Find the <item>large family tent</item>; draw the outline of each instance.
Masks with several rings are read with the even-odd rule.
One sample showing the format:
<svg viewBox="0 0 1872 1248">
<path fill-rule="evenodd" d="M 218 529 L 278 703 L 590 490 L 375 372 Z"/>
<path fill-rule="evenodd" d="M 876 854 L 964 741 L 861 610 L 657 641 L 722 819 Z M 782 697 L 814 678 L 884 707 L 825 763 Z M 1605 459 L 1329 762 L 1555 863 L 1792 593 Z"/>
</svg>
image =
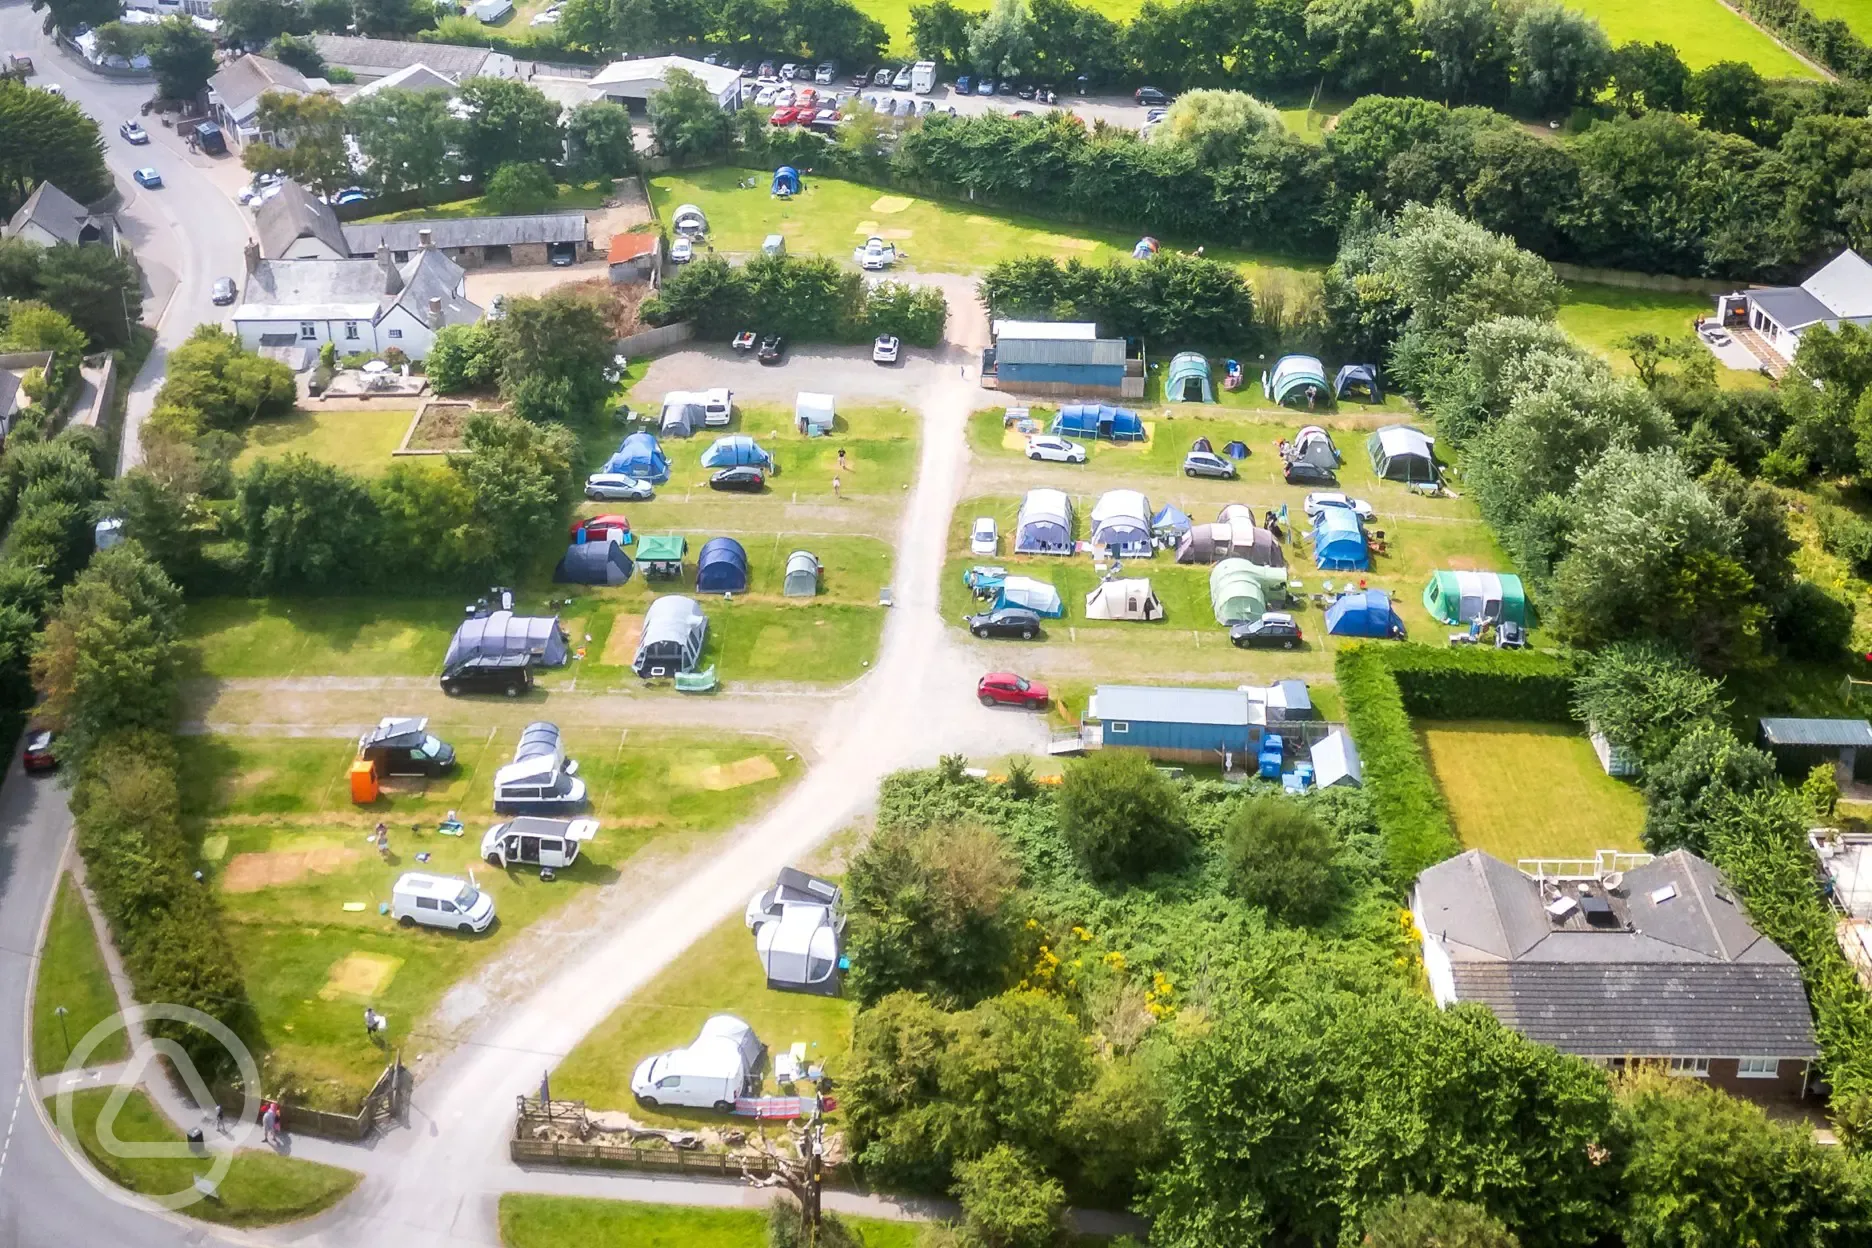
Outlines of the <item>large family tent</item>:
<svg viewBox="0 0 1872 1248">
<path fill-rule="evenodd" d="M 708 227 L 707 218 L 700 208 L 692 204 L 682 204 L 677 207 L 671 218 L 671 229 L 674 234 L 693 236 L 706 234 Z"/>
<path fill-rule="evenodd" d="M 604 470 L 610 473 L 622 473 L 657 484 L 667 482 L 670 474 L 668 462 L 656 437 L 644 430 L 629 435 L 607 463 Z"/>
<path fill-rule="evenodd" d="M 1051 427 L 1052 434 L 1115 441 L 1143 441 L 1147 437 L 1143 423 L 1135 411 L 1102 404 L 1068 404 L 1063 406 Z"/>
<path fill-rule="evenodd" d="M 620 585 L 629 580 L 633 569 L 631 561 L 618 543 L 608 540 L 575 542 L 569 546 L 555 567 L 553 577 L 554 582 L 599 585 Z"/>
<path fill-rule="evenodd" d="M 697 395 L 686 392 L 678 392 L 667 396 L 662 407 L 658 431 L 664 436 L 687 438 L 706 426 L 706 408 Z"/>
<path fill-rule="evenodd" d="M 701 466 L 705 468 L 723 468 L 747 465 L 759 466 L 771 470 L 773 463 L 772 456 L 757 444 L 751 436 L 743 434 L 734 434 L 718 438 L 702 456 Z"/>
<path fill-rule="evenodd" d="M 739 542 L 732 538 L 716 537 L 704 544 L 696 560 L 695 590 L 702 593 L 728 593 L 745 591 L 748 584 L 748 563 L 745 551 Z"/>
<path fill-rule="evenodd" d="M 1316 567 L 1322 570 L 1339 571 L 1368 571 L 1370 567 L 1369 554 L 1362 524 L 1350 508 L 1326 507 L 1315 517 L 1312 538 Z"/>
<path fill-rule="evenodd" d="M 1298 432 L 1288 448 L 1287 457 L 1290 461 L 1302 463 L 1329 472 L 1336 472 L 1343 459 L 1331 436 L 1320 426 L 1306 426 Z"/>
<path fill-rule="evenodd" d="M 1328 633 L 1335 636 L 1370 638 L 1403 638 L 1404 625 L 1385 591 L 1372 589 L 1340 595 L 1326 610 L 1325 619 Z"/>
<path fill-rule="evenodd" d="M 1165 618 L 1164 606 L 1152 591 L 1149 579 L 1120 579 L 1102 582 L 1086 596 L 1086 618 L 1094 620 L 1156 621 Z"/>
<path fill-rule="evenodd" d="M 1284 569 L 1286 565 L 1284 550 L 1271 532 L 1252 523 L 1235 522 L 1195 526 L 1178 545 L 1176 561 L 1185 564 L 1210 563 L 1229 558 L 1241 558 L 1261 566 Z"/>
<path fill-rule="evenodd" d="M 464 621 L 455 632 L 445 657 L 444 667 L 448 668 L 472 658 L 499 657 L 524 654 L 542 666 L 562 666 L 568 661 L 567 643 L 557 616 L 541 617 L 519 616 L 509 610 L 499 610 Z"/>
<path fill-rule="evenodd" d="M 1266 588 L 1256 566 L 1239 559 L 1225 559 L 1215 565 L 1210 574 L 1210 593 L 1216 622 L 1224 626 L 1259 619 L 1267 608 Z"/>
<path fill-rule="evenodd" d="M 1338 786 L 1357 787 L 1362 786 L 1362 765 L 1356 749 L 1350 737 L 1343 730 L 1332 732 L 1311 747 L 1310 756 L 1318 787 L 1325 788 Z"/>
<path fill-rule="evenodd" d="M 1173 540 L 1189 532 L 1192 526 L 1191 518 L 1173 505 L 1166 505 L 1153 516 L 1151 522 L 1152 532 L 1161 539 Z"/>
<path fill-rule="evenodd" d="M 1376 366 L 1368 364 L 1349 364 L 1341 366 L 1335 377 L 1334 392 L 1336 399 L 1359 397 L 1371 403 L 1383 403 L 1384 396 Z"/>
<path fill-rule="evenodd" d="M 825 436 L 833 432 L 835 424 L 835 400 L 833 395 L 809 392 L 798 392 L 796 399 L 796 425 L 800 433 L 810 437 Z"/>
<path fill-rule="evenodd" d="M 1011 576 L 1004 579 L 999 586 L 992 608 L 1019 607 L 1033 611 L 1044 618 L 1061 618 L 1064 613 L 1062 598 L 1052 585 L 1025 577 Z"/>
<path fill-rule="evenodd" d="M 790 597 L 813 597 L 818 593 L 821 564 L 817 556 L 808 551 L 801 550 L 790 553 L 786 563 L 782 595 Z"/>
<path fill-rule="evenodd" d="M 676 595 L 664 595 L 653 600 L 645 613 L 638 646 L 632 666 L 639 676 L 647 678 L 669 676 L 693 671 L 701 656 L 707 636 L 707 617 L 693 599 Z"/>
<path fill-rule="evenodd" d="M 1413 483 L 1433 484 L 1439 479 L 1433 439 L 1413 427 L 1399 425 L 1384 427 L 1374 432 L 1368 440 L 1367 447 L 1374 472 L 1382 478 Z"/>
<path fill-rule="evenodd" d="M 1209 366 L 1205 356 L 1195 352 L 1182 352 L 1172 358 L 1165 377 L 1163 392 L 1166 401 L 1179 402 L 1214 403 L 1215 399 Z"/>
<path fill-rule="evenodd" d="M 1328 394 L 1328 384 L 1323 365 L 1314 357 L 1302 355 L 1282 356 L 1263 377 L 1264 395 L 1274 402 L 1284 404 L 1291 400 L 1306 402 L 1310 399 L 1316 400 Z"/>
<path fill-rule="evenodd" d="M 1526 600 L 1521 580 L 1517 575 L 1487 572 L 1442 570 L 1434 572 L 1425 588 L 1423 599 L 1426 610 L 1435 618 L 1447 625 L 1465 624 L 1478 620 L 1526 624 Z"/>
<path fill-rule="evenodd" d="M 1047 488 L 1029 490 L 1023 501 L 1016 525 L 1013 549 L 1015 553 L 1067 555 L 1073 553 L 1071 503 L 1063 491 Z"/>
<path fill-rule="evenodd" d="M 1149 556 L 1153 550 L 1150 504 L 1144 495 L 1134 490 L 1121 489 L 1108 491 L 1099 498 L 1091 513 L 1091 544 L 1098 548 L 1113 549 L 1126 556 Z"/>
<path fill-rule="evenodd" d="M 778 196 L 790 196 L 798 194 L 801 189 L 801 181 L 798 171 L 792 167 L 783 165 L 776 169 L 773 175 L 771 185 L 771 194 Z"/>
</svg>

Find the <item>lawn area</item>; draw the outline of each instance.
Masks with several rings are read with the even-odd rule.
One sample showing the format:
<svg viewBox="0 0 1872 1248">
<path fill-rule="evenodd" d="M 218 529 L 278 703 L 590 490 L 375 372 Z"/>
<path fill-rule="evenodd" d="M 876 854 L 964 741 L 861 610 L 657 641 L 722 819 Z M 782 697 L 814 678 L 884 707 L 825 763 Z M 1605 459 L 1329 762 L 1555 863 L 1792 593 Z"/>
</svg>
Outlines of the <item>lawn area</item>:
<svg viewBox="0 0 1872 1248">
<path fill-rule="evenodd" d="M 76 883 L 67 873 L 60 880 L 38 969 L 32 1025 L 34 1068 L 42 1074 L 63 1069 L 71 1047 L 78 1045 L 93 1026 L 117 1014 L 118 1003 L 86 909 Z M 120 1028 L 89 1053 L 85 1063 L 96 1067 L 125 1059 L 128 1055 L 127 1033 Z M 55 1011 L 60 1005 L 68 1011 L 62 1029 Z"/>
<path fill-rule="evenodd" d="M 326 1210 L 349 1194 L 361 1177 L 355 1172 L 328 1165 L 281 1156 L 268 1149 L 246 1149 L 237 1153 L 215 1196 L 187 1206 L 186 1215 L 210 1222 L 237 1227 L 269 1226 L 302 1219 Z M 103 1124 L 119 1142 L 182 1145 L 183 1137 L 155 1108 L 142 1091 L 132 1092 L 108 1121 L 99 1122 L 114 1089 L 98 1088 L 76 1092 L 72 1098 L 72 1124 L 76 1131 L 76 1143 L 100 1171 L 123 1188 L 157 1199 L 189 1190 L 196 1176 L 208 1173 L 209 1161 L 191 1156 L 119 1157 L 101 1148 L 98 1127 Z M 55 1121 L 59 1117 L 56 1097 L 46 1103 Z"/>
<path fill-rule="evenodd" d="M 365 1003 L 389 1015 L 389 1044 L 424 1047 L 441 1038 L 429 1018 L 446 991 L 535 921 L 589 890 L 617 881 L 623 867 L 643 851 L 682 852 L 742 820 L 779 792 L 800 769 L 796 756 L 768 737 L 573 729 L 564 734 L 568 754 L 578 760 L 601 831 L 577 862 L 549 883 L 527 868 L 497 869 L 477 860 L 481 834 L 498 819 L 490 804 L 490 774 L 510 758 L 518 728 L 492 728 L 467 705 L 458 718 L 432 720 L 431 731 L 458 748 L 455 774 L 434 782 L 398 780 L 377 803 L 353 806 L 344 782 L 353 744 L 322 739 L 206 736 L 182 738 L 183 811 L 221 901 L 256 1013 L 272 1077 L 315 1105 L 349 1106 L 385 1065 L 385 1052 L 365 1040 L 358 1022 Z M 419 927 L 404 929 L 377 910 L 398 874 L 414 869 L 473 878 L 496 902 L 498 918 L 488 933 L 476 936 Z M 391 861 L 381 861 L 366 840 L 380 819 L 391 827 Z M 462 838 L 438 834 L 439 819 L 453 809 L 468 827 Z"/>
<path fill-rule="evenodd" d="M 456 218 L 501 215 L 484 205 L 482 197 L 461 200 L 359 219 L 356 224 L 411 221 L 435 218 Z M 545 213 L 597 209 L 612 192 L 612 185 L 606 181 L 580 184 L 558 183 L 556 199 L 538 210 Z"/>
<path fill-rule="evenodd" d="M 1818 78 L 1779 43 L 1716 0 L 1663 0 L 1649 4 L 1633 4 L 1625 0 L 1568 0 L 1569 5 L 1598 19 L 1614 47 L 1630 41 L 1649 43 L 1657 40 L 1675 46 L 1685 64 L 1694 72 L 1722 60 L 1750 63 L 1766 78 Z"/>
<path fill-rule="evenodd" d="M 247 429 L 244 448 L 233 464 L 237 475 L 259 461 L 299 453 L 361 475 L 377 475 L 387 470 L 394 461 L 391 454 L 400 443 L 414 414 L 413 410 L 375 411 L 297 410 L 284 419 L 260 422 Z"/>
<path fill-rule="evenodd" d="M 768 1243 L 765 1212 L 509 1193 L 499 1198 L 500 1239 L 505 1248 L 558 1248 L 575 1244 L 582 1248 L 765 1248 Z M 864 1248 L 914 1248 L 920 1235 L 920 1223 L 841 1216 L 841 1221 L 857 1235 Z"/>
<path fill-rule="evenodd" d="M 726 515 L 755 497 L 833 502 L 832 477 L 840 477 L 842 498 L 888 497 L 898 504 L 914 475 L 918 452 L 919 416 L 900 406 L 839 408 L 831 435 L 810 438 L 798 430 L 791 410 L 768 404 L 736 404 L 729 426 L 699 431 L 692 438 L 658 438 L 671 469 L 670 481 L 657 487 L 659 502 L 691 497 L 709 499 L 713 509 Z M 718 438 L 731 433 L 746 433 L 774 457 L 778 469 L 761 496 L 710 492 L 707 483 L 715 469 L 701 467 L 701 459 Z M 593 443 L 591 469 L 596 471 L 626 436 L 621 430 Z M 640 395 L 639 408 L 653 414 L 660 410 L 661 394 Z M 632 514 L 653 514 L 657 504 L 632 504 Z M 593 504 L 584 509 L 587 515 L 617 507 Z M 839 466 L 839 451 L 845 451 L 844 467 Z"/>
<path fill-rule="evenodd" d="M 663 1125 L 697 1122 L 719 1123 L 724 1116 L 707 1110 L 646 1110 L 636 1105 L 628 1086 L 636 1065 L 644 1058 L 689 1043 L 709 1016 L 729 1012 L 749 1023 L 772 1055 L 798 1042 L 806 1042 L 808 1066 L 824 1062 L 835 1077 L 850 1048 L 854 1003 L 845 1000 L 768 989 L 751 934 L 738 914 L 718 925 L 581 1041 L 552 1074 L 553 1092 L 561 1098 L 583 1100 L 597 1109 L 629 1109 L 638 1119 Z M 791 1095 L 770 1081 L 770 1088 L 780 1095 Z"/>
<path fill-rule="evenodd" d="M 1839 19 L 1863 40 L 1872 39 L 1872 0 L 1804 0 L 1804 6 L 1822 20 Z"/>
<path fill-rule="evenodd" d="M 1483 850 L 1513 865 L 1519 858 L 1590 858 L 1600 849 L 1640 851 L 1645 802 L 1636 786 L 1605 775 L 1586 736 L 1566 726 L 1517 722 L 1418 722 L 1418 734 L 1465 846 Z"/>
<path fill-rule="evenodd" d="M 197 643 L 202 673 L 213 677 L 360 676 L 425 675 L 438 673 L 448 640 L 462 617 L 461 599 L 273 598 L 264 599 L 211 598 L 190 602 L 186 613 L 185 636 Z"/>
<path fill-rule="evenodd" d="M 1565 282 L 1563 300 L 1557 312 L 1558 323 L 1581 347 L 1608 360 L 1615 372 L 1628 375 L 1636 372 L 1628 351 L 1620 343 L 1626 336 L 1648 332 L 1667 338 L 1689 338 L 1694 316 L 1712 311 L 1712 298 L 1703 295 L 1671 293 L 1589 283 Z M 1751 388 L 1770 384 L 1760 373 L 1728 369 L 1718 365 L 1717 383 L 1725 388 Z"/>
</svg>

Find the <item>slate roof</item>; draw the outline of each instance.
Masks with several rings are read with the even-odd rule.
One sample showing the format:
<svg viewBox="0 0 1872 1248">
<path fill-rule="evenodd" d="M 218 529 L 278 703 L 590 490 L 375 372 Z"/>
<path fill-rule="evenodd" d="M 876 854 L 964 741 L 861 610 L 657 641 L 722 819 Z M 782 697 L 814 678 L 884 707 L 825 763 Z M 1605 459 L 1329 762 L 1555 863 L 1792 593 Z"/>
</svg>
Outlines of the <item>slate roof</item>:
<svg viewBox="0 0 1872 1248">
<path fill-rule="evenodd" d="M 1862 719 L 1826 718 L 1792 718 L 1764 717 L 1759 721 L 1763 739 L 1772 746 L 1839 748 L 1872 748 L 1872 723 Z"/>
<path fill-rule="evenodd" d="M 48 181 L 41 181 L 7 224 L 4 234 L 9 237 L 19 234 L 29 224 L 35 224 L 61 241 L 75 245 L 81 242 L 82 231 L 87 224 L 94 225 L 101 230 L 106 241 L 111 235 L 107 219 L 94 217 L 85 207 Z"/>
<path fill-rule="evenodd" d="M 1123 366 L 1127 360 L 1124 339 L 1064 339 L 1055 337 L 1033 338 L 1002 336 L 995 343 L 997 365 L 1044 364 L 1060 365 Z"/>
<path fill-rule="evenodd" d="M 294 242 L 303 237 L 316 237 L 340 257 L 350 255 L 345 232 L 333 209 L 294 181 L 286 180 L 278 193 L 262 201 L 256 213 L 256 225 L 264 258 L 281 259 Z"/>
<path fill-rule="evenodd" d="M 297 69 L 267 57 L 250 54 L 230 62 L 209 79 L 208 84 L 232 115 L 241 120 L 251 117 L 256 110 L 259 97 L 268 91 L 305 95 L 313 91 L 313 86 Z"/>
<path fill-rule="evenodd" d="M 480 74 L 493 54 L 491 49 L 445 44 L 375 39 L 347 36 L 315 35 L 312 41 L 325 62 L 377 77 L 419 63 L 459 81 Z"/>
<path fill-rule="evenodd" d="M 1834 318 L 1836 314 L 1824 303 L 1802 287 L 1778 287 L 1749 292 L 1752 302 L 1785 330 L 1794 330 Z"/>
<path fill-rule="evenodd" d="M 395 251 L 413 251 L 420 247 L 420 230 L 429 229 L 436 248 L 539 243 L 572 243 L 586 239 L 586 217 L 581 212 L 533 215 L 423 220 L 390 223 L 356 224 L 341 227 L 347 253 L 358 256 L 373 254 L 380 242 Z"/>
<path fill-rule="evenodd" d="M 1124 721 L 1235 726 L 1251 723 L 1248 696 L 1239 690 L 1154 686 L 1099 685 L 1092 699 L 1097 710 L 1088 712 L 1105 721 Z"/>
<path fill-rule="evenodd" d="M 401 90 L 414 91 L 441 90 L 453 94 L 459 84 L 454 79 L 433 69 L 427 64 L 418 63 L 409 65 L 361 87 L 354 92 L 352 98 L 364 98 L 384 90 Z"/>
<path fill-rule="evenodd" d="M 460 267 L 438 250 L 419 252 L 402 266 L 388 269 L 373 259 L 325 260 L 263 260 L 247 278 L 240 305 L 234 312 L 234 320 L 378 320 L 399 305 L 421 318 L 427 317 L 430 298 L 442 299 L 443 325 L 479 321 L 483 310 L 455 293 L 464 276 Z"/>
<path fill-rule="evenodd" d="M 9 370 L 0 370 L 0 418 L 10 416 L 14 409 L 16 399 L 21 386 L 20 379 Z"/>
</svg>

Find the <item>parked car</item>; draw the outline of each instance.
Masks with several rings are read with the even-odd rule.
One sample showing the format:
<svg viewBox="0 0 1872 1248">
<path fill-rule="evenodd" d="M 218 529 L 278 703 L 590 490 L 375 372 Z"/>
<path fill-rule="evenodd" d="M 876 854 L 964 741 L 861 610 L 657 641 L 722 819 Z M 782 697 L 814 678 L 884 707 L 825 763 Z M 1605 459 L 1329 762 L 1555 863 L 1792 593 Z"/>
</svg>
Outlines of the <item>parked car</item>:
<svg viewBox="0 0 1872 1248">
<path fill-rule="evenodd" d="M 211 296 L 213 304 L 217 306 L 225 306 L 235 303 L 238 293 L 233 279 L 226 277 L 216 278 L 213 284 Z"/>
<path fill-rule="evenodd" d="M 769 120 L 771 125 L 777 127 L 792 124 L 798 116 L 798 110 L 792 106 L 777 107 L 770 116 Z"/>
<path fill-rule="evenodd" d="M 55 771 L 59 765 L 54 750 L 56 734 L 48 729 L 35 729 L 27 733 L 22 753 L 22 767 L 27 774 L 42 774 Z"/>
<path fill-rule="evenodd" d="M 996 86 L 996 94 L 1003 96 L 1010 96 L 1014 95 L 1016 88 L 1013 79 L 1000 79 Z"/>
<path fill-rule="evenodd" d="M 743 79 L 750 79 L 756 77 L 756 63 L 750 59 L 740 63 L 737 71 L 739 76 Z"/>
<path fill-rule="evenodd" d="M 872 356 L 873 362 L 881 364 L 891 364 L 899 361 L 900 349 L 900 341 L 896 336 L 882 335 L 875 340 Z"/>
<path fill-rule="evenodd" d="M 997 522 L 991 517 L 978 517 L 974 522 L 971 533 L 970 548 L 972 554 L 993 556 L 998 551 L 998 531 Z"/>
<path fill-rule="evenodd" d="M 890 87 L 896 73 L 890 66 L 880 66 L 874 73 L 871 80 L 871 85 L 878 87 Z"/>
<path fill-rule="evenodd" d="M 1083 445 L 1055 435 L 1032 435 L 1027 438 L 1025 451 L 1029 460 L 1068 463 L 1084 463 L 1087 459 L 1087 451 Z"/>
<path fill-rule="evenodd" d="M 1238 473 L 1232 460 L 1211 452 L 1199 451 L 1191 451 L 1186 456 L 1183 463 L 1183 471 L 1187 477 L 1207 477 L 1223 479 L 1234 479 Z"/>
<path fill-rule="evenodd" d="M 1376 519 L 1376 514 L 1370 503 L 1364 500 L 1350 497 L 1340 491 L 1314 491 L 1305 496 L 1303 510 L 1310 517 L 1315 517 L 1327 507 L 1336 507 L 1352 510 L 1360 520 L 1369 522 Z"/>
<path fill-rule="evenodd" d="M 850 85 L 856 88 L 861 88 L 871 85 L 872 78 L 878 67 L 872 66 L 854 73 L 849 79 Z"/>
<path fill-rule="evenodd" d="M 765 473 L 761 468 L 751 465 L 741 465 L 720 470 L 711 476 L 708 483 L 711 489 L 726 491 L 759 492 L 765 486 Z"/>
<path fill-rule="evenodd" d="M 557 815 L 583 809 L 587 799 L 586 784 L 578 776 L 578 762 L 565 756 L 562 731 L 554 723 L 539 721 L 524 726 L 512 761 L 500 767 L 494 775 L 493 802 L 496 811 L 505 814 Z"/>
<path fill-rule="evenodd" d="M 1147 123 L 1159 123 L 1165 120 L 1167 113 L 1167 109 L 1160 107 L 1153 107 L 1147 111 L 1146 118 Z"/>
<path fill-rule="evenodd" d="M 1051 702 L 1047 686 L 1029 681 L 1015 673 L 995 672 L 983 676 L 978 682 L 977 697 L 983 706 L 1009 705 L 1043 709 Z"/>
<path fill-rule="evenodd" d="M 1283 464 L 1283 478 L 1286 483 L 1294 485 L 1311 484 L 1333 484 L 1337 479 L 1330 470 L 1304 462 L 1288 461 Z"/>
<path fill-rule="evenodd" d="M 793 75 L 796 80 L 805 81 L 811 81 L 815 72 L 813 66 L 809 63 L 797 65 Z"/>
<path fill-rule="evenodd" d="M 1001 637 L 1017 637 L 1023 640 L 1029 640 L 1038 635 L 1041 625 L 1040 615 L 1028 609 L 1019 607 L 1004 607 L 964 617 L 964 623 L 972 634 L 978 638 Z"/>
<path fill-rule="evenodd" d="M 594 819 L 559 820 L 534 816 L 519 816 L 490 828 L 484 835 L 481 845 L 481 856 L 492 866 L 499 868 L 522 866 L 556 869 L 570 866 L 577 860 L 583 843 L 592 839 L 600 827 Z"/>
<path fill-rule="evenodd" d="M 911 88 L 913 81 L 913 65 L 906 64 L 897 70 L 892 81 L 893 88 L 900 91 L 906 91 Z"/>
<path fill-rule="evenodd" d="M 672 1106 L 714 1110 L 724 1114 L 733 1110 L 736 1100 L 758 1086 L 753 1074 L 764 1048 L 747 1023 L 730 1015 L 716 1015 L 705 1021 L 696 1040 L 688 1046 L 643 1059 L 633 1070 L 629 1084 L 634 1097 L 644 1107 Z"/>
<path fill-rule="evenodd" d="M 1033 100 L 1036 95 L 1036 88 L 1033 84 L 1025 83 L 1021 83 L 1015 92 L 1021 100 Z"/>
<path fill-rule="evenodd" d="M 391 914 L 404 928 L 420 925 L 452 929 L 465 933 L 484 933 L 494 920 L 495 908 L 492 897 L 482 892 L 470 881 L 422 872 L 407 872 L 398 879 L 393 887 Z"/>
<path fill-rule="evenodd" d="M 1230 640 L 1237 648 L 1274 648 L 1293 649 L 1304 641 L 1300 626 L 1289 613 L 1267 612 L 1260 619 L 1234 624 L 1230 630 Z"/>
<path fill-rule="evenodd" d="M 828 60 L 819 65 L 815 73 L 815 82 L 824 85 L 829 85 L 833 83 L 836 77 L 838 67 L 836 62 Z"/>
<path fill-rule="evenodd" d="M 795 103 L 806 106 L 816 106 L 818 91 L 813 86 L 801 86 L 795 93 Z"/>
<path fill-rule="evenodd" d="M 456 756 L 453 747 L 427 732 L 427 718 L 391 716 L 381 719 L 377 727 L 363 734 L 359 739 L 358 758 L 374 763 L 382 775 L 440 776 L 455 768 Z"/>
<path fill-rule="evenodd" d="M 992 96 L 995 92 L 995 84 L 992 78 L 982 77 L 976 81 L 976 95 L 981 96 Z"/>
<path fill-rule="evenodd" d="M 955 92 L 962 95 L 968 95 L 971 91 L 972 79 L 971 75 L 964 74 L 957 77 L 955 84 Z"/>
<path fill-rule="evenodd" d="M 778 74 L 779 78 L 790 81 L 794 79 L 798 68 L 795 62 L 785 62 L 780 66 Z"/>
<path fill-rule="evenodd" d="M 757 358 L 762 365 L 776 365 L 783 362 L 785 353 L 785 339 L 779 335 L 766 335 L 760 342 L 757 353 Z"/>
<path fill-rule="evenodd" d="M 935 103 L 927 98 L 918 103 L 917 110 L 919 115 L 927 115 L 933 113 L 936 107 Z"/>
<path fill-rule="evenodd" d="M 737 333 L 731 344 L 733 350 L 744 353 L 754 350 L 757 340 L 756 334 L 752 331 L 742 331 Z"/>
<path fill-rule="evenodd" d="M 511 698 L 533 687 L 533 677 L 530 668 L 530 655 L 515 655 L 483 656 L 466 659 L 443 671 L 440 682 L 442 691 L 451 696 L 467 693 L 501 693 Z"/>
<path fill-rule="evenodd" d="M 754 104 L 759 107 L 771 107 L 775 105 L 778 93 L 778 88 L 773 86 L 759 88 L 754 97 Z"/>
<path fill-rule="evenodd" d="M 776 76 L 775 62 L 770 59 L 762 59 L 757 68 L 757 78 L 768 79 Z"/>
<path fill-rule="evenodd" d="M 588 499 L 603 500 L 648 501 L 654 498 L 654 487 L 649 483 L 622 473 L 599 473 L 588 476 L 585 486 L 585 495 Z"/>
<path fill-rule="evenodd" d="M 127 142 L 133 145 L 146 145 L 151 141 L 148 134 L 136 121 L 124 121 L 119 128 L 120 136 Z"/>
<path fill-rule="evenodd" d="M 1137 89 L 1134 93 L 1134 102 L 1142 106 L 1166 106 L 1169 102 L 1169 97 L 1162 90 L 1148 86 L 1144 86 Z"/>
<path fill-rule="evenodd" d="M 133 172 L 133 178 L 140 186 L 150 189 L 156 189 L 162 187 L 163 183 L 161 176 L 153 167 L 140 167 Z"/>
<path fill-rule="evenodd" d="M 715 66 L 721 64 L 721 54 L 714 52 L 709 52 L 702 58 L 705 65 Z"/>
<path fill-rule="evenodd" d="M 686 263 L 693 259 L 694 251 L 692 242 L 688 237 L 680 236 L 672 241 L 670 253 L 672 263 L 677 264 Z"/>
</svg>

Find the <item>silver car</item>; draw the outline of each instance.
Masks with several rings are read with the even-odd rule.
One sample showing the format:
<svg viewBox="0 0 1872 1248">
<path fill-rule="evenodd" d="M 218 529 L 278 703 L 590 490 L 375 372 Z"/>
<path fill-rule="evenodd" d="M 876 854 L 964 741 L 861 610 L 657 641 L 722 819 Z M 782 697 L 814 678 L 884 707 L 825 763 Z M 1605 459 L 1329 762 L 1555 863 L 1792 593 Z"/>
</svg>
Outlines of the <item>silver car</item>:
<svg viewBox="0 0 1872 1248">
<path fill-rule="evenodd" d="M 597 500 L 648 501 L 654 497 L 654 490 L 651 484 L 623 473 L 598 473 L 588 477 L 585 487 L 586 498 Z"/>
<path fill-rule="evenodd" d="M 1183 465 L 1184 474 L 1189 477 L 1207 477 L 1225 479 L 1234 479 L 1238 473 L 1232 460 L 1211 452 L 1193 451 L 1186 455 Z"/>
</svg>

